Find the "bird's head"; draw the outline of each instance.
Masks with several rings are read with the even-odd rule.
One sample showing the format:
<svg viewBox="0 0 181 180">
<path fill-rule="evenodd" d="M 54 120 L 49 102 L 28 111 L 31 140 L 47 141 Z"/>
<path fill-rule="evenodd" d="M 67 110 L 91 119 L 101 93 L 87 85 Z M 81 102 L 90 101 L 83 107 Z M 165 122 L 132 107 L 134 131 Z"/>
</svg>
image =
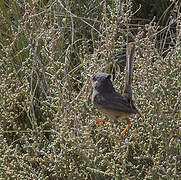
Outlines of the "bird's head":
<svg viewBox="0 0 181 180">
<path fill-rule="evenodd" d="M 100 72 L 96 73 L 92 75 L 91 76 L 92 85 L 93 89 L 99 92 L 113 92 L 114 90 L 111 80 L 112 80 L 112 76 L 111 75 L 106 73 L 105 73 Z"/>
</svg>

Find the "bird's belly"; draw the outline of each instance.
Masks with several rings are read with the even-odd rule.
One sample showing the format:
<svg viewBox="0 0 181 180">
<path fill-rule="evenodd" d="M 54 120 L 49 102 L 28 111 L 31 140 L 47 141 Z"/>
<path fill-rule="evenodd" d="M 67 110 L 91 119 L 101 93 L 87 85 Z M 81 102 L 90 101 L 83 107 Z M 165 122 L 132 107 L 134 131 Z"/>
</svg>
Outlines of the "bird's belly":
<svg viewBox="0 0 181 180">
<path fill-rule="evenodd" d="M 114 110 L 110 109 L 105 109 L 98 107 L 99 110 L 106 115 L 111 118 L 111 119 L 116 121 L 120 119 L 121 120 L 122 119 L 126 119 L 133 113 L 128 113 Z"/>
</svg>

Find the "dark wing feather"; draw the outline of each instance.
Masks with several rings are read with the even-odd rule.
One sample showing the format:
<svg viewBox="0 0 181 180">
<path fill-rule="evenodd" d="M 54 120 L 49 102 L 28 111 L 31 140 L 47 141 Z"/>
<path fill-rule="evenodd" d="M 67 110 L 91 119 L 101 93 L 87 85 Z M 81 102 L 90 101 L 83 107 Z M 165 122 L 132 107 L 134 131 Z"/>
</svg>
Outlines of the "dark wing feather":
<svg viewBox="0 0 181 180">
<path fill-rule="evenodd" d="M 95 105 L 99 108 L 104 109 L 113 110 L 121 112 L 130 113 L 136 113 L 138 112 L 133 103 L 132 100 L 130 101 L 126 98 L 124 97 L 120 94 L 116 92 L 112 93 L 100 94 L 95 95 L 94 100 L 93 100 Z"/>
</svg>

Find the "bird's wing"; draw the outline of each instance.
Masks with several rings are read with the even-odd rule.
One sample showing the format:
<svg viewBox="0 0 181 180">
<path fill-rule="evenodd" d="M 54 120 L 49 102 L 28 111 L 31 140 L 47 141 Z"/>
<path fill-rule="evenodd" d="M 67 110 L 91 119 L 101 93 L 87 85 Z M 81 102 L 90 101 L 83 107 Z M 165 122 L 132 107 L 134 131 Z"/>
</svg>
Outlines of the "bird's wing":
<svg viewBox="0 0 181 180">
<path fill-rule="evenodd" d="M 132 102 L 131 102 L 120 94 L 116 92 L 112 93 L 103 94 L 97 94 L 94 99 L 95 106 L 96 104 L 99 108 L 104 109 L 113 110 L 121 112 L 130 113 L 137 113 L 137 111 L 135 107 Z"/>
</svg>

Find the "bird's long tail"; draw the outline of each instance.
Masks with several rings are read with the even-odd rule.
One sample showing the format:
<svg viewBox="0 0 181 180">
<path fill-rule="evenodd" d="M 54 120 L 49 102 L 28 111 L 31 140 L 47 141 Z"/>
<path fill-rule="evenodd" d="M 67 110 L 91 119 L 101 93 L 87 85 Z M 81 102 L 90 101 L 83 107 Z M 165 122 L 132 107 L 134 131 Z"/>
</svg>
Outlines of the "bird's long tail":
<svg viewBox="0 0 181 180">
<path fill-rule="evenodd" d="M 123 96 L 128 98 L 128 99 L 132 100 L 132 90 L 131 85 L 132 81 L 133 67 L 133 61 L 135 50 L 135 43 L 129 43 L 127 46 L 127 50 L 126 54 L 127 58 L 126 65 L 126 69 L 125 82 L 123 90 Z"/>
</svg>

